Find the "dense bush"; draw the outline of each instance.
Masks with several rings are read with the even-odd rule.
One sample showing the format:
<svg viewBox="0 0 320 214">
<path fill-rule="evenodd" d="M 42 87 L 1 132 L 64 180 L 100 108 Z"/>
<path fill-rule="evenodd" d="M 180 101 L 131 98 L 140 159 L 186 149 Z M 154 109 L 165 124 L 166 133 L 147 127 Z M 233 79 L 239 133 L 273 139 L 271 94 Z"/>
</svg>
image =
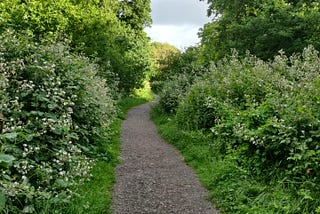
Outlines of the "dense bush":
<svg viewBox="0 0 320 214">
<path fill-rule="evenodd" d="M 209 83 L 205 81 L 201 81 L 192 86 L 192 87 L 183 100 L 180 105 L 177 111 L 176 118 L 178 123 L 181 128 L 188 130 L 194 130 L 209 129 L 215 124 L 220 124 L 220 122 L 228 117 L 228 107 L 226 103 L 215 98 L 212 94 L 213 89 Z"/>
<path fill-rule="evenodd" d="M 163 85 L 160 95 L 159 105 L 164 112 L 171 113 L 175 113 L 179 103 L 184 96 L 190 86 L 190 76 L 189 76 L 185 74 L 181 74 L 183 75 L 179 75 L 173 76 L 172 80 L 167 80 Z"/>
<path fill-rule="evenodd" d="M 150 24 L 150 7 L 149 0 L 133 4 L 129 1 L 119 1 L 105 0 L 97 1 L 93 0 L 87 1 L 59 0 L 31 0 L 27 1 L 15 0 L 5 0 L 0 3 L 0 32 L 4 31 L 9 27 L 16 30 L 17 32 L 28 30 L 32 32 L 35 40 L 39 41 L 43 38 L 50 37 L 55 40 L 62 38 L 67 38 L 70 42 L 70 51 L 83 53 L 92 58 L 98 57 L 100 60 L 96 62 L 105 69 L 99 70 L 99 75 L 105 77 L 109 77 L 112 70 L 113 81 L 115 79 L 121 91 L 130 92 L 135 88 L 141 86 L 146 74 L 150 71 L 151 59 L 148 43 L 149 39 L 143 29 L 146 26 Z M 107 80 L 113 84 L 110 79 Z M 103 72 L 107 69 L 107 73 Z"/>
<path fill-rule="evenodd" d="M 194 47 L 190 47 L 181 54 L 171 50 L 166 53 L 162 58 L 157 61 L 159 63 L 156 69 L 155 74 L 150 79 L 152 90 L 160 95 L 160 99 L 159 104 L 162 110 L 167 113 L 175 113 L 179 103 L 182 102 L 190 86 L 200 78 L 204 74 L 208 71 L 207 67 L 200 65 L 197 60 L 198 58 L 198 49 Z M 161 52 L 161 49 L 157 51 Z"/>
<path fill-rule="evenodd" d="M 90 178 L 90 170 L 94 164 L 91 155 L 98 149 L 103 137 L 105 142 L 109 126 L 113 120 L 115 113 L 114 101 L 110 97 L 110 90 L 106 85 L 104 80 L 98 77 L 99 66 L 91 62 L 85 57 L 69 53 L 68 42 L 57 42 L 43 41 L 39 43 L 33 42 L 31 37 L 8 30 L 0 36 L 0 108 L 3 115 L 3 127 L 0 134 L 0 166 L 1 170 L 0 179 L 0 211 L 11 213 L 17 213 L 21 212 L 32 213 L 36 212 L 66 203 L 74 196 L 71 190 L 75 184 L 78 184 Z"/>
<path fill-rule="evenodd" d="M 206 73 L 183 93 L 175 95 L 177 97 L 186 96 L 182 99 L 178 99 L 178 105 L 176 117 L 176 121 L 180 128 L 187 130 L 201 130 L 206 132 L 211 131 L 214 138 L 212 144 L 213 148 L 219 152 L 222 158 L 228 157 L 236 160 L 237 164 L 254 175 L 267 182 L 273 181 L 274 177 L 286 180 L 288 186 L 293 190 L 298 189 L 292 194 L 302 198 L 303 204 L 310 212 L 315 210 L 320 204 L 317 200 L 320 196 L 319 181 L 319 164 L 320 158 L 319 134 L 320 126 L 319 103 L 320 91 L 319 87 L 320 79 L 320 59 L 319 54 L 314 48 L 309 47 L 300 55 L 295 55 L 288 57 L 281 53 L 272 61 L 265 62 L 248 54 L 245 58 L 238 57 L 236 53 L 212 66 L 210 72 Z M 178 86 L 179 80 L 175 80 Z"/>
<path fill-rule="evenodd" d="M 153 72 L 150 78 L 151 86 L 152 90 L 156 93 L 161 92 L 163 87 L 165 87 L 166 82 L 171 81 L 175 79 L 179 79 L 179 77 L 188 79 L 188 84 L 195 78 L 193 77 L 199 76 L 206 72 L 207 68 L 199 63 L 198 59 L 199 57 L 199 48 L 195 47 L 190 47 L 181 53 L 176 49 L 166 44 L 162 44 L 154 43 L 153 46 L 153 55 L 155 67 Z M 187 75 L 184 77 L 182 76 Z"/>
</svg>

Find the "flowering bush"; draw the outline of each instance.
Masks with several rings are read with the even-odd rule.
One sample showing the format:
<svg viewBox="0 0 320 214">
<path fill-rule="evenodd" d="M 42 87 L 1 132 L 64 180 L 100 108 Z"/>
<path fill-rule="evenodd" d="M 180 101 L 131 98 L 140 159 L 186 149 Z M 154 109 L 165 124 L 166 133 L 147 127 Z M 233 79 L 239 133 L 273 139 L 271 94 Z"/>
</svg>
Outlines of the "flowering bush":
<svg viewBox="0 0 320 214">
<path fill-rule="evenodd" d="M 204 66 L 197 66 L 187 64 L 187 65 L 183 66 L 176 70 L 171 70 L 176 74 L 170 77 L 163 79 L 159 85 L 162 85 L 158 89 L 160 90 L 159 95 L 160 96 L 159 105 L 162 110 L 167 113 L 175 113 L 177 109 L 179 103 L 182 102 L 191 85 L 199 79 L 202 75 L 208 71 Z M 153 80 L 156 85 L 159 80 Z"/>
<path fill-rule="evenodd" d="M 205 74 L 185 91 L 175 96 L 179 96 L 175 120 L 180 127 L 186 130 L 201 130 L 206 132 L 211 131 L 213 135 L 212 146 L 223 158 L 227 157 L 235 160 L 239 166 L 268 181 L 278 176 L 295 190 L 295 195 L 302 200 L 307 210 L 313 211 L 320 205 L 316 198 L 320 197 L 319 183 L 320 139 L 320 115 L 319 111 L 320 95 L 320 60 L 319 53 L 313 47 L 307 47 L 301 55 L 294 55 L 288 58 L 281 52 L 273 61 L 265 62 L 249 54 L 244 58 L 240 58 L 236 53 L 211 66 L 211 71 Z M 174 94 L 176 88 L 170 87 Z"/>
<path fill-rule="evenodd" d="M 3 126 L 0 135 L 0 211 L 15 213 L 23 212 L 28 213 L 33 213 L 42 209 L 40 204 L 51 202 L 53 206 L 67 202 L 73 196 L 71 187 L 90 178 L 90 170 L 95 162 L 88 154 L 92 155 L 93 148 L 98 147 L 107 133 L 108 127 L 112 121 L 115 110 L 114 104 L 104 80 L 95 75 L 100 71 L 98 66 L 85 57 L 69 53 L 67 42 L 53 43 L 46 41 L 35 44 L 30 36 L 22 35 L 9 30 L 0 36 L 0 112 L 3 116 Z"/>
<path fill-rule="evenodd" d="M 175 113 L 179 103 L 184 96 L 191 84 L 191 76 L 186 74 L 179 74 L 181 75 L 177 75 L 173 76 L 171 80 L 167 80 L 163 85 L 162 87 L 162 91 L 160 92 L 160 96 L 159 105 L 162 110 L 167 113 Z"/>
</svg>

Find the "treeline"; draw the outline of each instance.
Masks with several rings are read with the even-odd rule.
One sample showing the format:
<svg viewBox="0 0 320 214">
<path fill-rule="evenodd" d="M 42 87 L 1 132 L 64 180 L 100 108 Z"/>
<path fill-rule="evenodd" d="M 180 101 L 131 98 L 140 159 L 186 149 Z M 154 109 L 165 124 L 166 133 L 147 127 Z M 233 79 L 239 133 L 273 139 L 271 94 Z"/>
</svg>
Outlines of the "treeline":
<svg viewBox="0 0 320 214">
<path fill-rule="evenodd" d="M 307 23 L 319 22 L 320 14 L 319 3 L 315 1 L 208 1 L 210 6 L 209 13 L 215 15 L 213 21 L 205 25 L 200 33 L 201 41 L 200 46 L 188 48 L 182 53 L 170 52 L 164 60 L 159 60 L 158 73 L 153 76 L 151 85 L 160 95 L 159 105 L 155 111 L 157 120 L 165 137 L 183 151 L 191 162 L 199 171 L 200 176 L 211 192 L 212 199 L 225 213 L 320 213 L 319 164 L 320 158 L 319 129 L 320 78 L 319 31 L 318 25 Z M 158 49 L 167 48 L 159 45 Z"/>
<path fill-rule="evenodd" d="M 91 178 L 91 170 L 97 160 L 110 161 L 114 158 L 109 149 L 111 130 L 110 126 L 118 115 L 117 100 L 124 94 L 128 94 L 141 85 L 152 65 L 148 39 L 143 29 L 151 23 L 150 12 L 150 1 L 138 0 L 134 1 L 92 0 L 85 1 L 75 0 L 2 0 L 0 6 L 0 138 L 0 213 L 49 213 L 58 212 L 80 195 L 75 191 L 79 185 Z"/>
<path fill-rule="evenodd" d="M 252 0 L 248 1 L 236 0 L 208 0 L 209 6 L 208 12 L 216 20 L 205 25 L 200 33 L 201 41 L 201 46 L 203 53 L 203 57 L 208 60 L 218 60 L 231 53 L 230 50 L 235 48 L 243 56 L 248 50 L 254 55 L 264 60 L 271 59 L 277 54 L 279 50 L 284 50 L 289 57 L 294 53 L 301 53 L 304 48 L 309 45 L 313 45 L 316 49 L 320 48 L 319 36 L 320 30 L 317 26 L 320 21 L 319 8 L 319 1 L 293 0 Z"/>
</svg>

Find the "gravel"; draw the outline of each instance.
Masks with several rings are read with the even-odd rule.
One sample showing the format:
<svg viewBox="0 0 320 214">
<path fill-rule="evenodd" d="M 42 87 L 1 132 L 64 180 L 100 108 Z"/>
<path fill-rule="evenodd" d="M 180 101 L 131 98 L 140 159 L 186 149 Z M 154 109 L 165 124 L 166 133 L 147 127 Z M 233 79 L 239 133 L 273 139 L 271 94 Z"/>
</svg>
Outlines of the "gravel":
<svg viewBox="0 0 320 214">
<path fill-rule="evenodd" d="M 154 124 L 150 119 L 149 115 L 152 103 L 148 103 L 131 109 L 128 113 L 127 118 L 122 125 L 122 134 L 121 138 L 122 144 L 122 150 L 120 156 L 121 163 L 116 169 L 116 182 L 113 192 L 113 198 L 112 211 L 116 214 L 150 214 L 154 213 L 159 214 L 216 214 L 220 212 L 213 208 L 209 201 L 206 200 L 207 194 L 206 189 L 201 186 L 198 179 L 192 169 L 183 162 L 183 158 L 179 152 L 161 138 L 157 132 Z"/>
</svg>

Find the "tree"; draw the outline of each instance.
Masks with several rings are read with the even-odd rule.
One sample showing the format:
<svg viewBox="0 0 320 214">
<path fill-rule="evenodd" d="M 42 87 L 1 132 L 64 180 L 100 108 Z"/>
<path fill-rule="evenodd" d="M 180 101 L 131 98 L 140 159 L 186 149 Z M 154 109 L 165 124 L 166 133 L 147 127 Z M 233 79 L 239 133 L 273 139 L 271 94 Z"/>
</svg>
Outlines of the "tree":
<svg viewBox="0 0 320 214">
<path fill-rule="evenodd" d="M 312 45 L 320 49 L 319 37 L 320 30 L 317 24 L 320 20 L 320 11 L 319 3 L 315 1 L 292 1 L 274 0 L 262 1 L 258 0 L 250 1 L 237 0 L 233 1 L 219 1 L 207 0 L 210 5 L 209 14 L 213 13 L 218 14 L 217 19 L 206 25 L 199 34 L 202 40 L 201 46 L 203 58 L 207 61 L 214 60 L 218 60 L 230 53 L 230 49 L 237 49 L 240 54 L 244 54 L 247 50 L 263 59 L 268 59 L 272 58 L 282 49 L 289 55 L 301 52 L 305 46 Z"/>
<path fill-rule="evenodd" d="M 55 40 L 67 39 L 70 40 L 72 51 L 83 53 L 92 58 L 98 58 L 100 64 L 106 72 L 110 70 L 114 73 L 113 77 L 114 85 L 119 79 L 119 90 L 125 92 L 130 92 L 134 88 L 140 86 L 146 74 L 150 70 L 151 62 L 150 52 L 148 48 L 149 39 L 143 30 L 145 26 L 151 24 L 150 9 L 150 0 L 128 1 L 100 0 L 30 0 L 26 1 L 16 0 L 5 0 L 0 5 L 0 32 L 5 31 L 9 26 L 17 31 L 28 31 L 32 33 L 35 39 L 39 41 L 48 36 Z M 108 77 L 109 73 L 101 72 L 101 76 Z"/>
<path fill-rule="evenodd" d="M 138 31 L 143 31 L 144 28 L 151 25 L 152 21 L 151 17 L 150 16 L 151 10 L 150 3 L 151 5 L 151 0 L 120 0 L 118 12 L 118 16 L 119 20 L 123 21 L 133 29 L 134 29 Z"/>
<path fill-rule="evenodd" d="M 165 71 L 168 67 L 170 63 L 170 60 L 175 57 L 180 55 L 180 51 L 174 46 L 171 45 L 167 43 L 152 42 L 151 47 L 155 70 L 154 75 L 161 76 Z"/>
</svg>

